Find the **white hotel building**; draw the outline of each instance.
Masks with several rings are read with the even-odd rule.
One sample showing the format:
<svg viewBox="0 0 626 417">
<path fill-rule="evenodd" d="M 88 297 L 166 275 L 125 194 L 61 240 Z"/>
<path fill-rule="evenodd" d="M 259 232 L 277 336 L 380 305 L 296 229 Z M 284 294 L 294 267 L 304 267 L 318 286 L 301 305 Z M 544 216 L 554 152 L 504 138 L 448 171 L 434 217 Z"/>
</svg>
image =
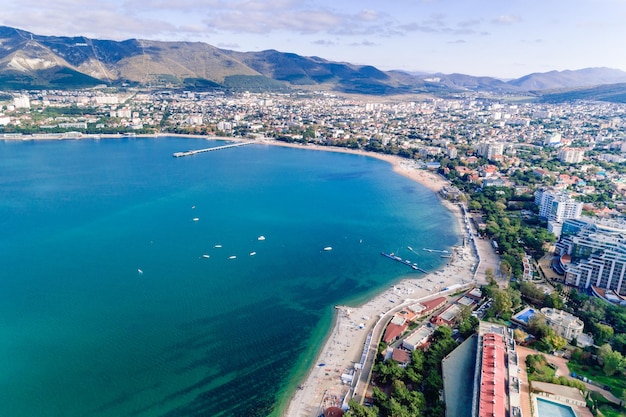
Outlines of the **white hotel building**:
<svg viewBox="0 0 626 417">
<path fill-rule="evenodd" d="M 560 161 L 564 163 L 579 163 L 583 161 L 584 149 L 580 148 L 575 148 L 565 147 L 558 152 L 557 156 Z"/>
<path fill-rule="evenodd" d="M 558 237 L 561 233 L 561 223 L 568 219 L 576 219 L 580 217 L 582 212 L 583 203 L 572 199 L 567 193 L 556 192 L 545 190 L 538 190 L 535 194 L 535 203 L 539 208 L 539 217 L 548 220 L 548 231 L 552 232 Z"/>
<path fill-rule="evenodd" d="M 614 221 L 606 225 L 599 221 L 578 221 L 567 221 L 563 226 L 564 235 L 556 245 L 556 255 L 571 255 L 571 263 L 565 266 L 565 283 L 571 285 L 582 288 L 588 288 L 592 286 L 612 290 L 621 295 L 626 295 L 626 221 Z M 577 233 L 568 235 L 570 229 L 578 229 Z"/>
</svg>

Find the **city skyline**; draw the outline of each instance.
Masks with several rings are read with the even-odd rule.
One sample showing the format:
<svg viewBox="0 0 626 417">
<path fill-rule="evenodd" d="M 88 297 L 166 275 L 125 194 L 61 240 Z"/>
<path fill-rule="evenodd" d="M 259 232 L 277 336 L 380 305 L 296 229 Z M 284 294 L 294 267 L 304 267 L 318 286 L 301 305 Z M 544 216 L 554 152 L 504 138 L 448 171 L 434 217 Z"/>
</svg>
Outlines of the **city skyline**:
<svg viewBox="0 0 626 417">
<path fill-rule="evenodd" d="M 307 56 L 318 56 L 329 60 L 371 65 L 386 70 L 456 73 L 503 78 L 516 78 L 530 73 L 593 67 L 606 67 L 626 70 L 626 56 L 622 53 L 622 39 L 626 38 L 626 2 L 622 0 L 567 1 L 539 2 L 535 0 L 506 2 L 442 0 L 392 0 L 383 5 L 372 0 L 342 2 L 291 0 L 262 1 L 182 0 L 175 2 L 164 0 L 115 0 L 108 2 L 68 0 L 43 4 L 31 0 L 5 5 L 0 24 L 47 36 L 82 36 L 120 41 L 133 38 L 166 41 L 204 42 L 221 48 L 242 51 L 277 50 Z M 79 10 L 79 18 L 67 19 Z"/>
</svg>

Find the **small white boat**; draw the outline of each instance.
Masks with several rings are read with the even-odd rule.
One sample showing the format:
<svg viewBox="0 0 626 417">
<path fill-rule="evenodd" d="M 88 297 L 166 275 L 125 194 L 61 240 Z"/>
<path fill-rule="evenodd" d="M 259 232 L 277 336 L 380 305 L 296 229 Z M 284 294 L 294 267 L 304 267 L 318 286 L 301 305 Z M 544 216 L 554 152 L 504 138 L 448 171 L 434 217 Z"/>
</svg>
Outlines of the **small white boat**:
<svg viewBox="0 0 626 417">
<path fill-rule="evenodd" d="M 195 218 L 191 219 L 195 222 L 199 221 L 199 218 L 197 217 Z"/>
<path fill-rule="evenodd" d="M 236 259 L 236 257 L 234 254 L 233 256 L 231 256 L 227 259 Z"/>
<path fill-rule="evenodd" d="M 221 244 L 217 244 L 213 247 L 216 248 L 222 248 L 222 245 Z"/>
<path fill-rule="evenodd" d="M 141 269 L 137 269 L 137 270 L 139 274 L 143 274 L 143 271 Z"/>
<path fill-rule="evenodd" d="M 331 251 L 332 249 L 333 248 L 329 246 L 327 247 L 326 247 L 322 250 L 327 251 Z"/>
<path fill-rule="evenodd" d="M 263 237 L 262 235 L 258 237 L 259 242 L 260 241 L 264 241 L 266 239 L 264 235 Z"/>
<path fill-rule="evenodd" d="M 249 255 L 252 256 L 256 255 L 256 252 L 253 251 L 252 253 L 251 251 Z"/>
<path fill-rule="evenodd" d="M 205 258 L 209 258 L 211 257 L 207 254 L 203 254 L 202 257 Z"/>
</svg>

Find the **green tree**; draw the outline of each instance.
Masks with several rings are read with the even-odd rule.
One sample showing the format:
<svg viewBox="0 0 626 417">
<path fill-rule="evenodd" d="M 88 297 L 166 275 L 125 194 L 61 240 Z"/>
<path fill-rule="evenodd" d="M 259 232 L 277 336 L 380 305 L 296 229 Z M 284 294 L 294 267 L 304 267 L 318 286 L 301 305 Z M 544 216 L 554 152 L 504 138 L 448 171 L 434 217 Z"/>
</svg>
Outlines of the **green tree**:
<svg viewBox="0 0 626 417">
<path fill-rule="evenodd" d="M 422 382 L 423 378 L 421 373 L 412 368 L 407 368 L 405 374 L 405 376 L 407 383 L 414 384 L 412 385 L 419 386 Z"/>
<path fill-rule="evenodd" d="M 384 384 L 386 384 L 392 381 L 401 377 L 404 371 L 398 364 L 395 360 L 388 360 L 379 362 L 375 365 L 374 370 L 377 374 L 378 380 Z"/>
<path fill-rule="evenodd" d="M 524 342 L 528 336 L 528 334 L 522 330 L 520 329 L 515 329 L 513 333 L 515 341 L 519 344 L 520 343 Z"/>
<path fill-rule="evenodd" d="M 469 211 L 480 211 L 482 208 L 482 206 L 479 202 L 475 200 L 471 200 L 468 204 L 468 207 Z"/>
<path fill-rule="evenodd" d="M 621 355 L 626 355 L 626 333 L 619 333 L 615 335 L 613 339 L 612 344 L 613 349 L 618 351 L 623 354 Z"/>
<path fill-rule="evenodd" d="M 393 381 L 391 396 L 394 399 L 401 405 L 403 409 L 407 410 L 411 416 L 417 416 L 421 415 L 421 411 L 425 408 L 425 400 L 423 394 L 418 392 L 409 390 L 403 382 L 399 380 Z"/>
<path fill-rule="evenodd" d="M 547 307 L 549 307 L 557 309 L 563 309 L 564 305 L 564 303 L 562 299 L 556 291 L 553 292 L 546 296 L 544 302 Z"/>
<path fill-rule="evenodd" d="M 425 356 L 423 351 L 419 349 L 415 349 L 411 354 L 411 360 L 407 368 L 407 369 L 411 369 L 415 371 L 417 373 L 422 373 L 424 368 L 424 366 Z"/>
<path fill-rule="evenodd" d="M 505 316 L 507 315 L 510 317 L 512 305 L 513 305 L 511 298 L 508 292 L 504 290 L 497 289 L 493 291 L 493 302 L 490 308 L 492 311 L 495 317 Z"/>
<path fill-rule="evenodd" d="M 560 336 L 553 333 L 546 335 L 542 340 L 549 346 L 554 350 L 560 350 L 564 348 L 567 344 L 567 340 L 561 336 Z"/>
<path fill-rule="evenodd" d="M 479 322 L 478 318 L 474 316 L 470 316 L 459 324 L 459 330 L 460 334 L 464 337 L 467 337 L 472 334 L 475 333 L 477 328 L 478 328 Z"/>
<path fill-rule="evenodd" d="M 545 301 L 545 295 L 543 291 L 538 287 L 534 284 L 530 282 L 521 282 L 519 289 L 522 296 L 531 303 L 535 305 L 544 305 Z"/>
<path fill-rule="evenodd" d="M 521 294 L 519 290 L 517 290 L 511 286 L 510 286 L 505 289 L 505 290 L 509 296 L 512 304 L 512 309 L 514 310 L 521 306 L 522 301 L 521 298 Z"/>
<path fill-rule="evenodd" d="M 504 276 L 508 279 L 510 279 L 513 270 L 511 264 L 506 260 L 502 260 L 500 263 L 500 270 L 503 276 Z"/>
<path fill-rule="evenodd" d="M 604 360 L 603 371 L 606 375 L 610 376 L 615 374 L 615 373 L 623 371 L 624 367 L 624 358 L 619 351 L 611 351 L 604 356 Z"/>
<path fill-rule="evenodd" d="M 393 397 L 390 397 L 387 403 L 387 415 L 390 417 L 412 417 L 410 411 L 406 408 L 397 400 Z"/>
<path fill-rule="evenodd" d="M 594 323 L 593 331 L 596 342 L 598 344 L 604 343 L 612 338 L 614 333 L 614 329 L 610 326 L 600 323 Z"/>
<path fill-rule="evenodd" d="M 443 381 L 442 376 L 438 373 L 436 369 L 430 369 L 427 376 L 424 380 L 424 396 L 427 398 L 438 398 L 443 387 Z"/>
<path fill-rule="evenodd" d="M 537 339 L 541 339 L 553 332 L 547 324 L 546 319 L 544 315 L 539 313 L 535 313 L 528 321 L 528 329 L 530 333 L 534 335 Z"/>
<path fill-rule="evenodd" d="M 350 399 L 348 403 L 349 411 L 344 415 L 347 417 L 379 417 L 379 409 L 375 406 L 371 407 L 367 407 L 360 404 L 354 399 Z"/>
</svg>

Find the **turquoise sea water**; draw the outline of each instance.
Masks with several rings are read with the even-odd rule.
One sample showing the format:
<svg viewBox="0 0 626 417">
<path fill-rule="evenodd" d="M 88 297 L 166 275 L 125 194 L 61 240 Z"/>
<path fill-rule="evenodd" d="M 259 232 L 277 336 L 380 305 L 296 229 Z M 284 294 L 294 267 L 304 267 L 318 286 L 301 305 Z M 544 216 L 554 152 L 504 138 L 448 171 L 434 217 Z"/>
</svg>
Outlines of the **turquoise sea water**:
<svg viewBox="0 0 626 417">
<path fill-rule="evenodd" d="M 179 137 L 56 141 L 0 141 L 0 402 L 3 416 L 30 416 L 277 416 L 312 362 L 331 325 L 334 304 L 361 301 L 413 271 L 380 255 L 381 251 L 394 251 L 429 270 L 443 263 L 436 253 L 412 254 L 405 247 L 447 248 L 459 242 L 455 223 L 433 193 L 392 171 L 390 164 L 363 156 L 255 145 L 173 159 L 172 152 L 216 146 L 224 142 Z"/>
</svg>

